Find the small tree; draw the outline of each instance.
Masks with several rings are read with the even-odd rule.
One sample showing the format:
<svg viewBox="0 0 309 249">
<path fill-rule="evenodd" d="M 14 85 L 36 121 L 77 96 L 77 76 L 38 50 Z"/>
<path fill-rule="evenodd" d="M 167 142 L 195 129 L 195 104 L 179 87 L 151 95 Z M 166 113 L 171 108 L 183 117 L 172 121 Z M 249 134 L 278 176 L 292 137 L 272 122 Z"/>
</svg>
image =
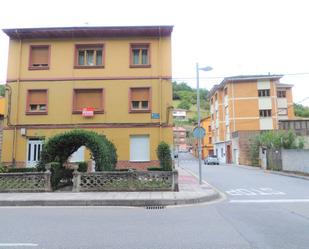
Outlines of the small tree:
<svg viewBox="0 0 309 249">
<path fill-rule="evenodd" d="M 189 110 L 191 106 L 190 102 L 186 101 L 187 100 L 182 100 L 178 105 L 177 107 L 181 109 L 184 109 Z"/>
<path fill-rule="evenodd" d="M 156 151 L 158 159 L 159 159 L 160 163 L 160 167 L 165 171 L 171 171 L 172 169 L 172 164 L 171 151 L 169 146 L 166 142 L 162 141 L 163 142 L 160 142 L 158 146 Z"/>
</svg>

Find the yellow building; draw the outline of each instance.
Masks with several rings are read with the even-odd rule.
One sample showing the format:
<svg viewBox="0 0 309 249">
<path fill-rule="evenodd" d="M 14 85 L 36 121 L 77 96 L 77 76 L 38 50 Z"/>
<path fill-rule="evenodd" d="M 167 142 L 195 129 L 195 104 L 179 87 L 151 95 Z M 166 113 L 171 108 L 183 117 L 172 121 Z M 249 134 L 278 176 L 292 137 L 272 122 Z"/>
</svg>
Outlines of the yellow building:
<svg viewBox="0 0 309 249">
<path fill-rule="evenodd" d="M 245 164 L 249 163 L 248 158 L 248 143 L 250 134 L 256 134 L 257 131 L 278 129 L 278 121 L 288 119 L 294 118 L 292 91 L 292 85 L 279 83 L 283 75 L 250 75 L 248 76 L 238 76 L 225 78 L 219 85 L 215 85 L 210 91 L 212 139 L 213 139 L 215 153 L 221 162 Z"/>
<path fill-rule="evenodd" d="M 118 167 L 130 167 L 138 169 L 144 169 L 158 164 L 155 150 L 160 141 L 165 141 L 172 146 L 173 140 L 172 124 L 171 45 L 172 26 L 138 26 L 136 27 L 92 27 L 9 29 L 2 30 L 10 37 L 7 79 L 7 85 L 10 90 L 6 94 L 7 105 L 6 110 L 7 121 L 4 127 L 2 161 L 7 164 L 13 164 L 19 167 L 34 166 L 39 159 L 39 154 L 44 140 L 54 135 L 73 129 L 82 129 L 91 130 L 104 135 L 116 145 L 118 157 Z M 89 153 L 82 146 L 74 155 L 75 159 L 80 161 L 89 159 Z"/>
<path fill-rule="evenodd" d="M 205 130 L 206 134 L 202 140 L 201 141 L 202 153 L 201 158 L 204 159 L 209 155 L 213 155 L 214 154 L 212 140 L 211 122 L 211 118 L 210 116 L 202 119 L 201 120 L 201 128 L 202 126 Z M 193 149 L 193 153 L 195 157 L 198 157 L 198 143 L 197 139 L 194 139 L 195 145 Z"/>
</svg>

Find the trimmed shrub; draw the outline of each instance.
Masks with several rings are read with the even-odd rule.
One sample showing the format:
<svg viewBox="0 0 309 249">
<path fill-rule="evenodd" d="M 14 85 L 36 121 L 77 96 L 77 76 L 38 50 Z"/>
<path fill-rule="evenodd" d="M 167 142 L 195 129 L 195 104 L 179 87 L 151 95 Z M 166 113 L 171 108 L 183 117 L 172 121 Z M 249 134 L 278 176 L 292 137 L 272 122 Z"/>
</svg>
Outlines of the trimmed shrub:
<svg viewBox="0 0 309 249">
<path fill-rule="evenodd" d="M 8 169 L 7 166 L 6 166 L 1 163 L 0 164 L 0 173 L 7 173 Z"/>
<path fill-rule="evenodd" d="M 78 165 L 78 171 L 81 172 L 87 172 L 88 166 L 87 162 L 79 162 Z"/>
<path fill-rule="evenodd" d="M 71 184 L 71 180 L 73 176 L 73 170 L 64 168 L 61 164 L 57 163 L 53 163 L 52 162 L 50 172 L 51 170 L 51 185 L 53 190 L 55 190 L 62 186 L 69 185 Z M 65 182 L 61 184 L 61 181 Z"/>
<path fill-rule="evenodd" d="M 8 171 L 6 172 L 11 173 L 18 173 L 33 172 L 38 172 L 37 168 L 8 168 Z"/>
<path fill-rule="evenodd" d="M 158 146 L 156 151 L 157 155 L 158 158 L 160 162 L 160 166 L 162 170 L 167 171 L 171 171 L 172 169 L 172 164 L 171 151 L 169 146 L 166 142 L 162 141 L 163 142 L 160 142 Z"/>
<path fill-rule="evenodd" d="M 147 170 L 150 171 L 162 171 L 162 168 L 160 167 L 161 168 L 157 167 L 153 166 L 155 167 L 148 167 Z"/>
<path fill-rule="evenodd" d="M 91 152 L 96 164 L 96 171 L 110 171 L 114 169 L 117 163 L 117 155 L 115 146 L 103 135 L 98 134 L 92 131 L 80 130 L 74 130 L 56 135 L 48 140 L 44 145 L 43 149 L 41 153 L 41 158 L 38 168 L 45 168 L 44 165 L 50 162 L 59 162 L 61 166 L 66 162 L 69 157 L 81 146 L 86 146 Z"/>
</svg>

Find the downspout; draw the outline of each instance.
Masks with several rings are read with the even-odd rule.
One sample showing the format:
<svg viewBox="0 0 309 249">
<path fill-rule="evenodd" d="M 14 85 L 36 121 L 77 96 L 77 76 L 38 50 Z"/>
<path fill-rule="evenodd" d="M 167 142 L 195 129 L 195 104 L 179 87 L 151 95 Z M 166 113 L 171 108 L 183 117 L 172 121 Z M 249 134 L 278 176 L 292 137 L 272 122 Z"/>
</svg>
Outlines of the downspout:
<svg viewBox="0 0 309 249">
<path fill-rule="evenodd" d="M 158 49 L 158 53 L 159 71 L 159 105 L 160 109 L 159 126 L 159 141 L 162 141 L 162 116 L 163 112 L 162 103 L 163 102 L 162 99 L 162 65 L 160 59 L 161 61 L 161 29 L 159 26 L 159 38 Z"/>
<path fill-rule="evenodd" d="M 19 116 L 19 104 L 20 86 L 20 73 L 21 67 L 22 49 L 22 41 L 19 37 L 19 61 L 17 64 L 18 68 L 17 73 L 18 71 L 17 79 L 16 84 L 17 82 L 17 97 L 16 117 L 14 126 L 13 137 L 13 142 L 12 147 L 13 145 L 12 154 L 12 161 L 13 167 L 16 167 L 16 152 L 17 134 L 17 128 L 16 126 L 19 122 L 18 114 Z"/>
</svg>

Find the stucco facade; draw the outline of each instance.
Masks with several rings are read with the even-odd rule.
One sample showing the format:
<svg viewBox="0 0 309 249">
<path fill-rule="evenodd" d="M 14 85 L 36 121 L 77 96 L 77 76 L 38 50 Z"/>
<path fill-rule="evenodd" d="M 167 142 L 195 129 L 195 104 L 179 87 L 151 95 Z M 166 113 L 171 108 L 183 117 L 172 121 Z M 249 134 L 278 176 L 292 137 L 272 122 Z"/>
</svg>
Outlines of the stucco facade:
<svg viewBox="0 0 309 249">
<path fill-rule="evenodd" d="M 7 85 L 10 89 L 6 95 L 7 106 L 5 115 L 9 117 L 5 125 L 4 131 L 2 161 L 7 164 L 14 164 L 21 167 L 27 166 L 29 154 L 29 140 L 47 139 L 51 136 L 73 129 L 81 129 L 92 130 L 105 135 L 115 144 L 119 160 L 118 167 L 144 168 L 158 164 L 155 149 L 160 141 L 166 141 L 169 145 L 173 144 L 172 121 L 171 48 L 171 26 L 151 26 L 149 27 L 103 27 L 24 29 L 16 30 L 17 34 L 12 30 L 3 30 L 10 38 L 7 80 Z M 144 136 L 148 156 L 141 156 L 142 160 L 132 159 L 132 137 Z M 44 64 L 35 64 L 33 60 L 38 60 L 36 56 L 43 56 L 32 52 L 36 49 L 43 51 L 48 48 L 47 58 Z M 90 107 L 93 100 L 94 105 L 94 115 L 90 117 L 83 117 L 81 107 Z M 41 98 L 44 103 L 39 105 L 33 102 L 35 98 Z M 85 151 L 84 159 L 89 160 L 89 152 Z"/>
<path fill-rule="evenodd" d="M 280 83 L 280 79 L 283 75 L 250 75 L 248 76 L 238 76 L 225 78 L 220 84 L 213 87 L 210 92 L 211 110 L 211 120 L 212 134 L 215 154 L 217 154 L 221 162 L 228 163 L 242 163 L 242 158 L 238 157 L 243 154 L 239 152 L 240 145 L 235 143 L 242 142 L 232 138 L 234 133 L 241 131 L 251 131 L 254 133 L 257 131 L 278 129 L 278 120 L 289 119 L 294 118 L 293 102 L 292 95 L 292 85 L 284 84 Z"/>
</svg>

